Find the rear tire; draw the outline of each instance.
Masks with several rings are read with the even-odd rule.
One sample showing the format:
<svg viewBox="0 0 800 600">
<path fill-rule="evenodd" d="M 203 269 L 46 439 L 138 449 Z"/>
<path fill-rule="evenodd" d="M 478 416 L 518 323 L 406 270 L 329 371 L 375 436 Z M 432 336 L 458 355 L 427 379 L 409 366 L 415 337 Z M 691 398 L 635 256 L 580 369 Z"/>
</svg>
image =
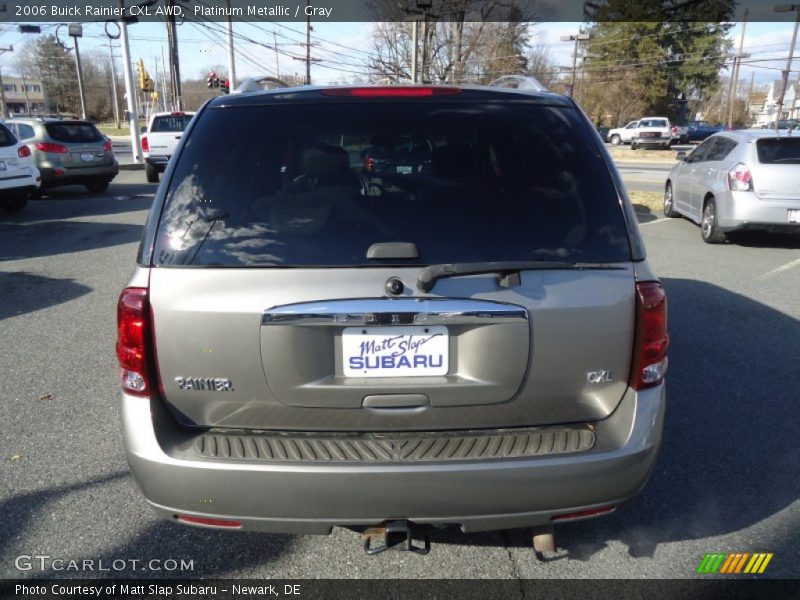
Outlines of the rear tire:
<svg viewBox="0 0 800 600">
<path fill-rule="evenodd" d="M 710 197 L 706 202 L 704 206 L 701 222 L 701 234 L 703 241 L 709 244 L 716 244 L 723 243 L 726 239 L 726 233 L 720 230 L 718 225 L 716 204 L 714 198 Z"/>
<path fill-rule="evenodd" d="M 631 144 L 631 150 L 637 150 L 638 148 L 637 143 L 632 141 Z"/>
<path fill-rule="evenodd" d="M 159 175 L 158 170 L 154 167 L 148 164 L 145 165 L 146 178 L 148 183 L 159 183 Z"/>
<path fill-rule="evenodd" d="M 670 218 L 675 218 L 680 216 L 680 214 L 674 210 L 674 195 L 672 186 L 671 182 L 667 182 L 665 189 L 663 210 L 665 217 Z"/>
<path fill-rule="evenodd" d="M 28 199 L 27 195 L 17 195 L 0 201 L 0 207 L 8 212 L 14 212 L 18 211 L 22 209 L 26 206 Z"/>
<path fill-rule="evenodd" d="M 109 185 L 109 181 L 100 181 L 87 183 L 86 182 L 85 186 L 89 192 L 94 193 L 100 193 L 104 192 L 108 189 Z"/>
<path fill-rule="evenodd" d="M 612 135 L 609 141 L 610 141 L 611 145 L 616 146 L 620 145 L 622 140 L 620 136 L 616 134 Z"/>
</svg>

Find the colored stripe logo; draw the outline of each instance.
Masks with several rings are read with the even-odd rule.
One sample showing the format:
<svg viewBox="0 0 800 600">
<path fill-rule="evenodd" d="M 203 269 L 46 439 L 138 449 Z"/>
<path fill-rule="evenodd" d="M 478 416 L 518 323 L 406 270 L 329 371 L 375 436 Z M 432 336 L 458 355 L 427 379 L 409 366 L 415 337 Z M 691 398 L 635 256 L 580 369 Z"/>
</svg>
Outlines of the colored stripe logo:
<svg viewBox="0 0 800 600">
<path fill-rule="evenodd" d="M 703 559 L 697 568 L 696 572 L 700 574 L 760 574 L 765 572 L 767 566 L 773 557 L 773 553 L 706 553 Z"/>
</svg>

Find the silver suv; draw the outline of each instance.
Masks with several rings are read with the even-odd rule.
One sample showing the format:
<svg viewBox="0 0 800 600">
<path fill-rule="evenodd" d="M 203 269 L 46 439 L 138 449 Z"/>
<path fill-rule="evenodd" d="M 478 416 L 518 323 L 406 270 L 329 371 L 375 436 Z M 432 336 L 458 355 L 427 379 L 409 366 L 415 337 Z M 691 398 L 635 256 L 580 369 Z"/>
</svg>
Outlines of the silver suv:
<svg viewBox="0 0 800 600">
<path fill-rule="evenodd" d="M 89 121 L 42 117 L 18 118 L 7 119 L 6 124 L 32 152 L 36 167 L 40 170 L 42 181 L 38 194 L 48 188 L 73 184 L 84 185 L 89 192 L 98 193 L 105 191 L 119 171 L 119 166 L 115 158 L 111 142 Z"/>
<path fill-rule="evenodd" d="M 117 353 L 120 365 L 125 446 L 131 471 L 151 506 L 166 519 L 197 526 L 279 532 L 329 533 L 334 525 L 396 531 L 406 528 L 456 525 L 467 531 L 551 525 L 612 512 L 642 489 L 657 458 L 664 412 L 668 338 L 664 289 L 648 266 L 630 202 L 598 134 L 570 98 L 554 94 L 500 88 L 401 87 L 305 88 L 237 94 L 211 100 L 194 118 L 169 164 L 150 214 L 133 276 L 119 299 Z M 378 138 L 426 139 L 430 144 L 430 168 L 420 169 L 412 154 L 376 175 L 365 167 L 364 152 Z"/>
</svg>

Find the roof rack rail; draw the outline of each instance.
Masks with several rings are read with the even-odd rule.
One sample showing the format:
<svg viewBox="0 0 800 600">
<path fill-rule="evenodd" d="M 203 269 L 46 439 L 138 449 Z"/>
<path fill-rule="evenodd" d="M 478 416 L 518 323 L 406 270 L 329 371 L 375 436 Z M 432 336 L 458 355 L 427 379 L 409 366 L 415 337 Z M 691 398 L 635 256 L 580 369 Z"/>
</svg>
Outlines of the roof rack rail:
<svg viewBox="0 0 800 600">
<path fill-rule="evenodd" d="M 230 92 L 233 94 L 244 93 L 282 88 L 291 87 L 287 82 L 277 78 L 269 76 L 257 78 L 247 78 L 237 87 Z"/>
<path fill-rule="evenodd" d="M 507 75 L 494 80 L 488 85 L 491 87 L 497 87 L 523 90 L 540 92 L 549 91 L 547 87 L 540 83 L 535 77 L 527 75 Z"/>
</svg>

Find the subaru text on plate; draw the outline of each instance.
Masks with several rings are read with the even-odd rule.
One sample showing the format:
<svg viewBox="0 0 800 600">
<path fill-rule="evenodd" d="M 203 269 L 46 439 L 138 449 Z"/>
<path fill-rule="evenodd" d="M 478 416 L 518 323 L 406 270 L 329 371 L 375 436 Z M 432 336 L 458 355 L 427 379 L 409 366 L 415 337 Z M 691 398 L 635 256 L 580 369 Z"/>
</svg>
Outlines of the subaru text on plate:
<svg viewBox="0 0 800 600">
<path fill-rule="evenodd" d="M 664 413 L 667 340 L 665 292 L 646 262 L 633 210 L 600 137 L 572 100 L 558 94 L 482 87 L 400 87 L 302 88 L 236 94 L 211 100 L 193 119 L 166 171 L 147 224 L 135 271 L 119 300 L 117 352 L 121 369 L 124 442 L 131 471 L 151 506 L 166 519 L 200 526 L 276 532 L 329 533 L 334 525 L 391 532 L 454 525 L 468 531 L 551 525 L 611 512 L 642 490 L 657 457 Z M 378 176 L 365 167 L 363 151 L 379 139 L 425 140 L 431 164 L 423 169 L 414 153 L 397 153 Z"/>
</svg>

